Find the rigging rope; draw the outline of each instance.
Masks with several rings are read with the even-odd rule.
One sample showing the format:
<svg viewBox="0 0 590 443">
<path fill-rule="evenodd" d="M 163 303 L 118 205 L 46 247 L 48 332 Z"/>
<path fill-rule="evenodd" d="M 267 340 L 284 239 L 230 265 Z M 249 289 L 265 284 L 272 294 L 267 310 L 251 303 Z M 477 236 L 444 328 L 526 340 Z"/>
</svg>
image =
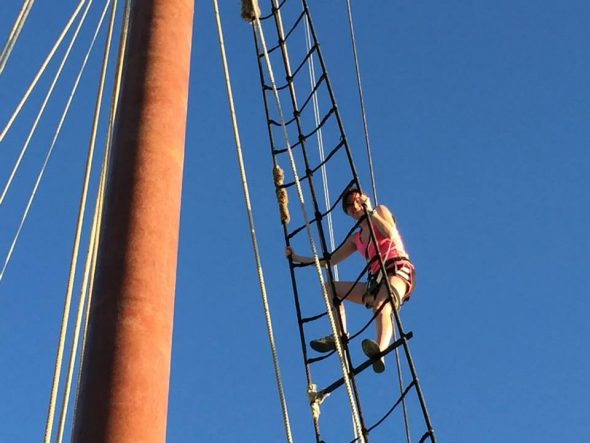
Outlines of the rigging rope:
<svg viewBox="0 0 590 443">
<path fill-rule="evenodd" d="M 34 1 L 35 0 L 24 0 L 23 4 L 15 21 L 7 39 L 0 53 L 0 74 L 2 73 L 8 59 L 24 25 Z"/>
<path fill-rule="evenodd" d="M 84 12 L 73 34 L 69 44 L 63 56 L 60 64 L 54 76 L 50 86 L 46 94 L 28 134 L 15 163 L 0 195 L 0 204 L 2 204 L 10 187 L 26 151 L 35 132 L 38 124 L 44 112 L 48 102 L 59 79 L 73 47 L 77 40 L 77 38 L 87 16 L 88 10 L 92 0 L 90 0 L 87 7 Z M 91 44 L 91 47 L 93 45 L 96 38 L 96 33 Z M 102 24 L 102 16 L 100 21 Z"/>
<path fill-rule="evenodd" d="M 86 291 L 88 297 L 82 333 L 82 343 L 79 355 L 83 357 L 86 345 L 86 336 L 93 291 L 94 287 L 94 281 L 102 223 L 103 209 L 106 191 L 107 178 L 110 161 L 110 157 L 115 123 L 117 117 L 120 93 L 123 73 L 124 59 L 129 29 L 131 4 L 131 0 L 125 0 L 125 4 L 119 40 L 119 47 L 113 88 L 111 97 L 111 101 L 105 145 L 101 170 L 101 174 L 97 196 L 95 204 L 95 214 L 92 229 L 95 234 L 91 245 L 92 253 L 88 287 Z M 83 359 L 81 359 L 77 375 L 75 402 L 74 405 L 74 418 L 76 415 L 79 395 L 80 379 L 83 372 Z"/>
<path fill-rule="evenodd" d="M 307 211 L 305 207 L 303 193 L 297 169 L 289 140 L 284 117 L 274 76 L 259 16 L 252 21 L 263 48 L 264 57 L 276 106 L 280 117 L 280 122 L 285 144 L 288 154 L 291 167 L 294 177 L 296 188 L 309 242 L 312 250 L 316 272 L 322 289 L 322 293 L 327 310 L 332 330 L 335 337 L 339 337 L 338 328 L 331 308 L 331 304 L 322 273 L 315 243 L 312 235 Z M 355 399 L 356 398 L 352 388 L 347 366 L 340 340 L 335 340 L 337 352 L 340 360 L 342 372 L 345 380 L 345 384 L 354 419 L 355 427 L 361 438 L 361 443 L 364 442 L 363 431 L 360 418 Z M 284 36 L 282 33 L 282 26 L 280 23 L 280 12 L 276 0 L 272 0 L 275 17 L 280 30 L 280 41 L 284 43 Z M 290 69 L 286 64 L 288 71 L 288 76 L 291 76 Z M 284 52 L 284 47 L 282 44 L 281 48 Z"/>
<path fill-rule="evenodd" d="M 230 113 L 242 186 L 250 231 L 252 246 L 255 258 L 258 279 L 265 318 L 268 338 L 271 349 L 276 382 L 278 390 L 286 436 L 289 443 L 293 443 L 286 399 L 281 378 L 278 356 L 274 336 L 272 322 L 261 261 L 256 234 L 250 199 L 248 182 L 244 164 L 238 127 L 233 97 L 228 64 L 225 51 L 222 27 L 218 4 L 217 0 L 213 0 L 213 5 L 217 28 L 219 44 Z"/>
<path fill-rule="evenodd" d="M 30 207 L 35 197 L 38 187 L 43 176 L 48 162 L 51 156 L 67 114 L 73 98 L 77 89 L 82 73 L 86 65 L 87 60 L 94 43 L 94 39 L 90 45 L 75 82 L 63 111 L 55 133 L 51 144 L 37 178 L 20 221 L 16 232 L 14 236 L 0 272 L 0 280 L 1 280 L 8 265 L 23 226 L 27 218 Z M 82 22 L 86 16 L 87 9 L 81 20 Z"/>
<path fill-rule="evenodd" d="M 362 85 L 361 81 L 360 70 L 356 46 L 356 39 L 355 39 L 350 0 L 346 0 L 349 26 L 350 33 L 353 52 L 356 76 L 357 86 L 361 110 L 364 132 L 364 137 L 370 172 L 371 181 L 374 203 L 377 207 L 378 201 L 373 166 L 372 156 L 371 152 L 366 114 L 364 102 Z"/>
<path fill-rule="evenodd" d="M 104 57 L 103 62 L 99 86 L 98 88 L 94 114 L 83 182 L 74 242 L 72 250 L 71 261 L 69 275 L 65 297 L 65 301 L 57 353 L 53 380 L 45 433 L 45 443 L 49 443 L 51 439 L 56 403 L 56 399 L 59 387 L 59 383 L 63 358 L 64 348 L 72 296 L 78 258 L 78 254 L 81 238 L 87 198 L 89 190 L 90 177 L 91 173 L 98 127 L 98 123 L 100 116 L 104 87 L 108 62 L 108 57 Z M 106 0 L 107 5 L 111 0 Z M 109 54 L 107 50 L 105 56 Z"/>
<path fill-rule="evenodd" d="M 71 346 L 65 387 L 63 393 L 58 430 L 58 443 L 62 443 L 70 397 L 71 388 L 77 354 L 78 342 L 80 334 L 89 281 L 93 258 L 97 245 L 96 239 L 98 235 L 97 233 L 100 201 L 104 195 L 104 190 L 106 178 L 106 158 L 108 151 L 108 136 L 104 152 L 99 185 L 91 229 L 80 292 L 78 299 L 78 306 Z M 103 71 L 101 74 L 101 82 L 104 84 L 110 51 L 116 14 L 117 0 L 113 0 L 111 6 L 111 15 L 105 43 L 103 59 Z M 104 7 L 99 24 L 95 32 L 94 39 L 97 36 L 111 0 L 107 0 Z"/>
<path fill-rule="evenodd" d="M 374 201 L 376 207 L 378 203 L 376 186 L 370 141 L 368 130 L 368 126 L 364 101 L 363 91 L 360 72 L 360 65 L 358 55 L 354 30 L 352 10 L 351 9 L 350 0 L 346 0 L 349 29 L 353 54 L 356 77 L 357 86 L 362 118 L 364 133 L 364 138 L 369 168 Z M 400 395 L 403 390 L 403 376 L 400 363 L 399 349 L 396 347 L 395 352 L 398 382 L 400 390 Z M 402 399 L 402 405 L 407 443 L 410 443 L 409 421 L 405 399 Z M 396 340 L 396 331 L 393 327 L 393 339 Z"/>
<path fill-rule="evenodd" d="M 32 203 L 35 197 L 41 180 L 58 138 L 61 132 L 62 127 L 69 110 L 71 103 L 76 92 L 90 52 L 94 44 L 94 39 L 89 46 L 87 52 L 71 91 L 61 116 L 49 149 L 46 156 L 28 200 L 16 231 L 0 272 L 0 280 L 1 280 L 6 270 L 12 256 L 16 244 L 23 226 L 27 218 Z M 81 23 L 85 19 L 90 2 L 81 19 Z"/>
<path fill-rule="evenodd" d="M 321 170 L 322 182 L 324 194 L 324 202 L 326 210 L 329 209 L 331 199 L 330 198 L 326 165 L 322 164 Z M 328 222 L 328 230 L 331 250 L 335 250 L 335 239 L 333 225 L 332 215 L 330 211 L 327 216 Z M 312 98 L 313 104 L 314 118 L 316 126 L 319 126 L 321 120 L 319 115 L 320 113 L 319 103 L 316 90 Z M 320 128 L 317 133 L 318 150 L 321 163 L 325 162 L 325 156 L 323 139 L 322 134 L 322 129 Z M 308 54 L 312 49 L 311 38 L 309 27 L 310 26 L 306 15 L 305 24 L 305 35 L 306 47 Z M 315 70 L 313 58 L 309 58 L 309 69 L 310 85 L 312 89 L 316 83 Z M 337 281 L 339 277 L 337 264 L 334 267 L 334 277 Z"/>
<path fill-rule="evenodd" d="M 2 141 L 31 93 L 49 63 L 69 30 L 80 12 L 86 0 L 80 0 L 80 1 L 54 44 L 45 60 L 42 64 L 29 86 L 10 117 L 4 128 L 0 134 L 0 142 Z M 93 0 L 89 0 L 90 4 Z"/>
</svg>

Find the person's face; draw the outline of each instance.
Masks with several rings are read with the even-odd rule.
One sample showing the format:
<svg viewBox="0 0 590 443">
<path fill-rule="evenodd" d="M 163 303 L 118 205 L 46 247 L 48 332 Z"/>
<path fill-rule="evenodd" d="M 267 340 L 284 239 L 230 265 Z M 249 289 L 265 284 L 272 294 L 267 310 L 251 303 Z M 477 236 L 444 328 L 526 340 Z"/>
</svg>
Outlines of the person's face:
<svg viewBox="0 0 590 443">
<path fill-rule="evenodd" d="M 367 198 L 360 193 L 350 193 L 345 203 L 346 213 L 355 219 L 359 220 L 358 219 L 363 216 L 363 204 Z"/>
</svg>

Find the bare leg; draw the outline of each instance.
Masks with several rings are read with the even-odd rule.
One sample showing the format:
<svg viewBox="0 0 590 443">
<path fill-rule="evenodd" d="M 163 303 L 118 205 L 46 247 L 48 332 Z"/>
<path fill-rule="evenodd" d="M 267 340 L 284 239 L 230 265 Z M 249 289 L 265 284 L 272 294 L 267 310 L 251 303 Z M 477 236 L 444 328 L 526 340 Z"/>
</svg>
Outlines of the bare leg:
<svg viewBox="0 0 590 443">
<path fill-rule="evenodd" d="M 376 321 L 376 330 L 377 342 L 381 351 L 385 350 L 390 343 L 393 333 L 393 325 L 391 320 L 392 310 L 392 305 L 389 301 L 386 285 L 382 285 L 381 289 L 377 295 L 373 308 L 374 312 L 385 302 L 385 307 L 377 314 Z M 407 284 L 400 278 L 395 276 L 389 277 L 389 282 L 392 288 L 396 291 L 399 296 L 399 300 L 394 293 L 393 295 L 396 309 L 398 309 L 408 290 Z"/>
<path fill-rule="evenodd" d="M 337 298 L 341 300 L 347 300 L 356 303 L 363 303 L 362 299 L 363 295 L 366 291 L 366 284 L 361 282 L 357 283 L 346 281 L 339 281 L 334 283 Z M 344 304 L 340 303 L 338 307 L 339 308 L 340 318 L 342 321 L 343 332 L 347 333 L 346 314 Z M 328 287 L 328 292 L 331 303 L 332 301 L 332 291 Z"/>
</svg>

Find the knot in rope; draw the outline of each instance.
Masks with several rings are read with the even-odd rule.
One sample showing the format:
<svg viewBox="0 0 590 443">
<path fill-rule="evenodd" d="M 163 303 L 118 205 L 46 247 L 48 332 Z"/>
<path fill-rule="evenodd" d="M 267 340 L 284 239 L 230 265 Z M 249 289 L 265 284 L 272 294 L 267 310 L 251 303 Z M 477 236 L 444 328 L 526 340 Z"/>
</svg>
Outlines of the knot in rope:
<svg viewBox="0 0 590 443">
<path fill-rule="evenodd" d="M 277 201 L 279 205 L 281 220 L 284 223 L 289 223 L 290 219 L 290 215 L 288 207 L 288 195 L 286 190 L 280 186 L 284 183 L 284 172 L 280 166 L 275 165 L 273 169 L 273 173 L 274 183 L 277 189 L 276 190 Z"/>
<path fill-rule="evenodd" d="M 255 20 L 260 17 L 260 9 L 257 0 L 242 0 L 241 5 L 241 17 L 245 20 L 249 22 L 253 22 Z"/>
</svg>

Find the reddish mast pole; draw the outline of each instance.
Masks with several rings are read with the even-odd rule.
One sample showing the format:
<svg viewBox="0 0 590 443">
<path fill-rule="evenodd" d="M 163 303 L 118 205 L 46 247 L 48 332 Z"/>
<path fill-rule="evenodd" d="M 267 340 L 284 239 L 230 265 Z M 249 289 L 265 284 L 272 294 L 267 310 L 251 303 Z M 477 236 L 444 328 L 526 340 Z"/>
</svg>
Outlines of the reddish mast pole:
<svg viewBox="0 0 590 443">
<path fill-rule="evenodd" d="M 116 443 L 165 442 L 178 235 L 193 15 L 193 0 L 133 0 L 119 111 L 115 131 L 95 281 L 72 441 L 79 443 L 109 442 Z"/>
</svg>

